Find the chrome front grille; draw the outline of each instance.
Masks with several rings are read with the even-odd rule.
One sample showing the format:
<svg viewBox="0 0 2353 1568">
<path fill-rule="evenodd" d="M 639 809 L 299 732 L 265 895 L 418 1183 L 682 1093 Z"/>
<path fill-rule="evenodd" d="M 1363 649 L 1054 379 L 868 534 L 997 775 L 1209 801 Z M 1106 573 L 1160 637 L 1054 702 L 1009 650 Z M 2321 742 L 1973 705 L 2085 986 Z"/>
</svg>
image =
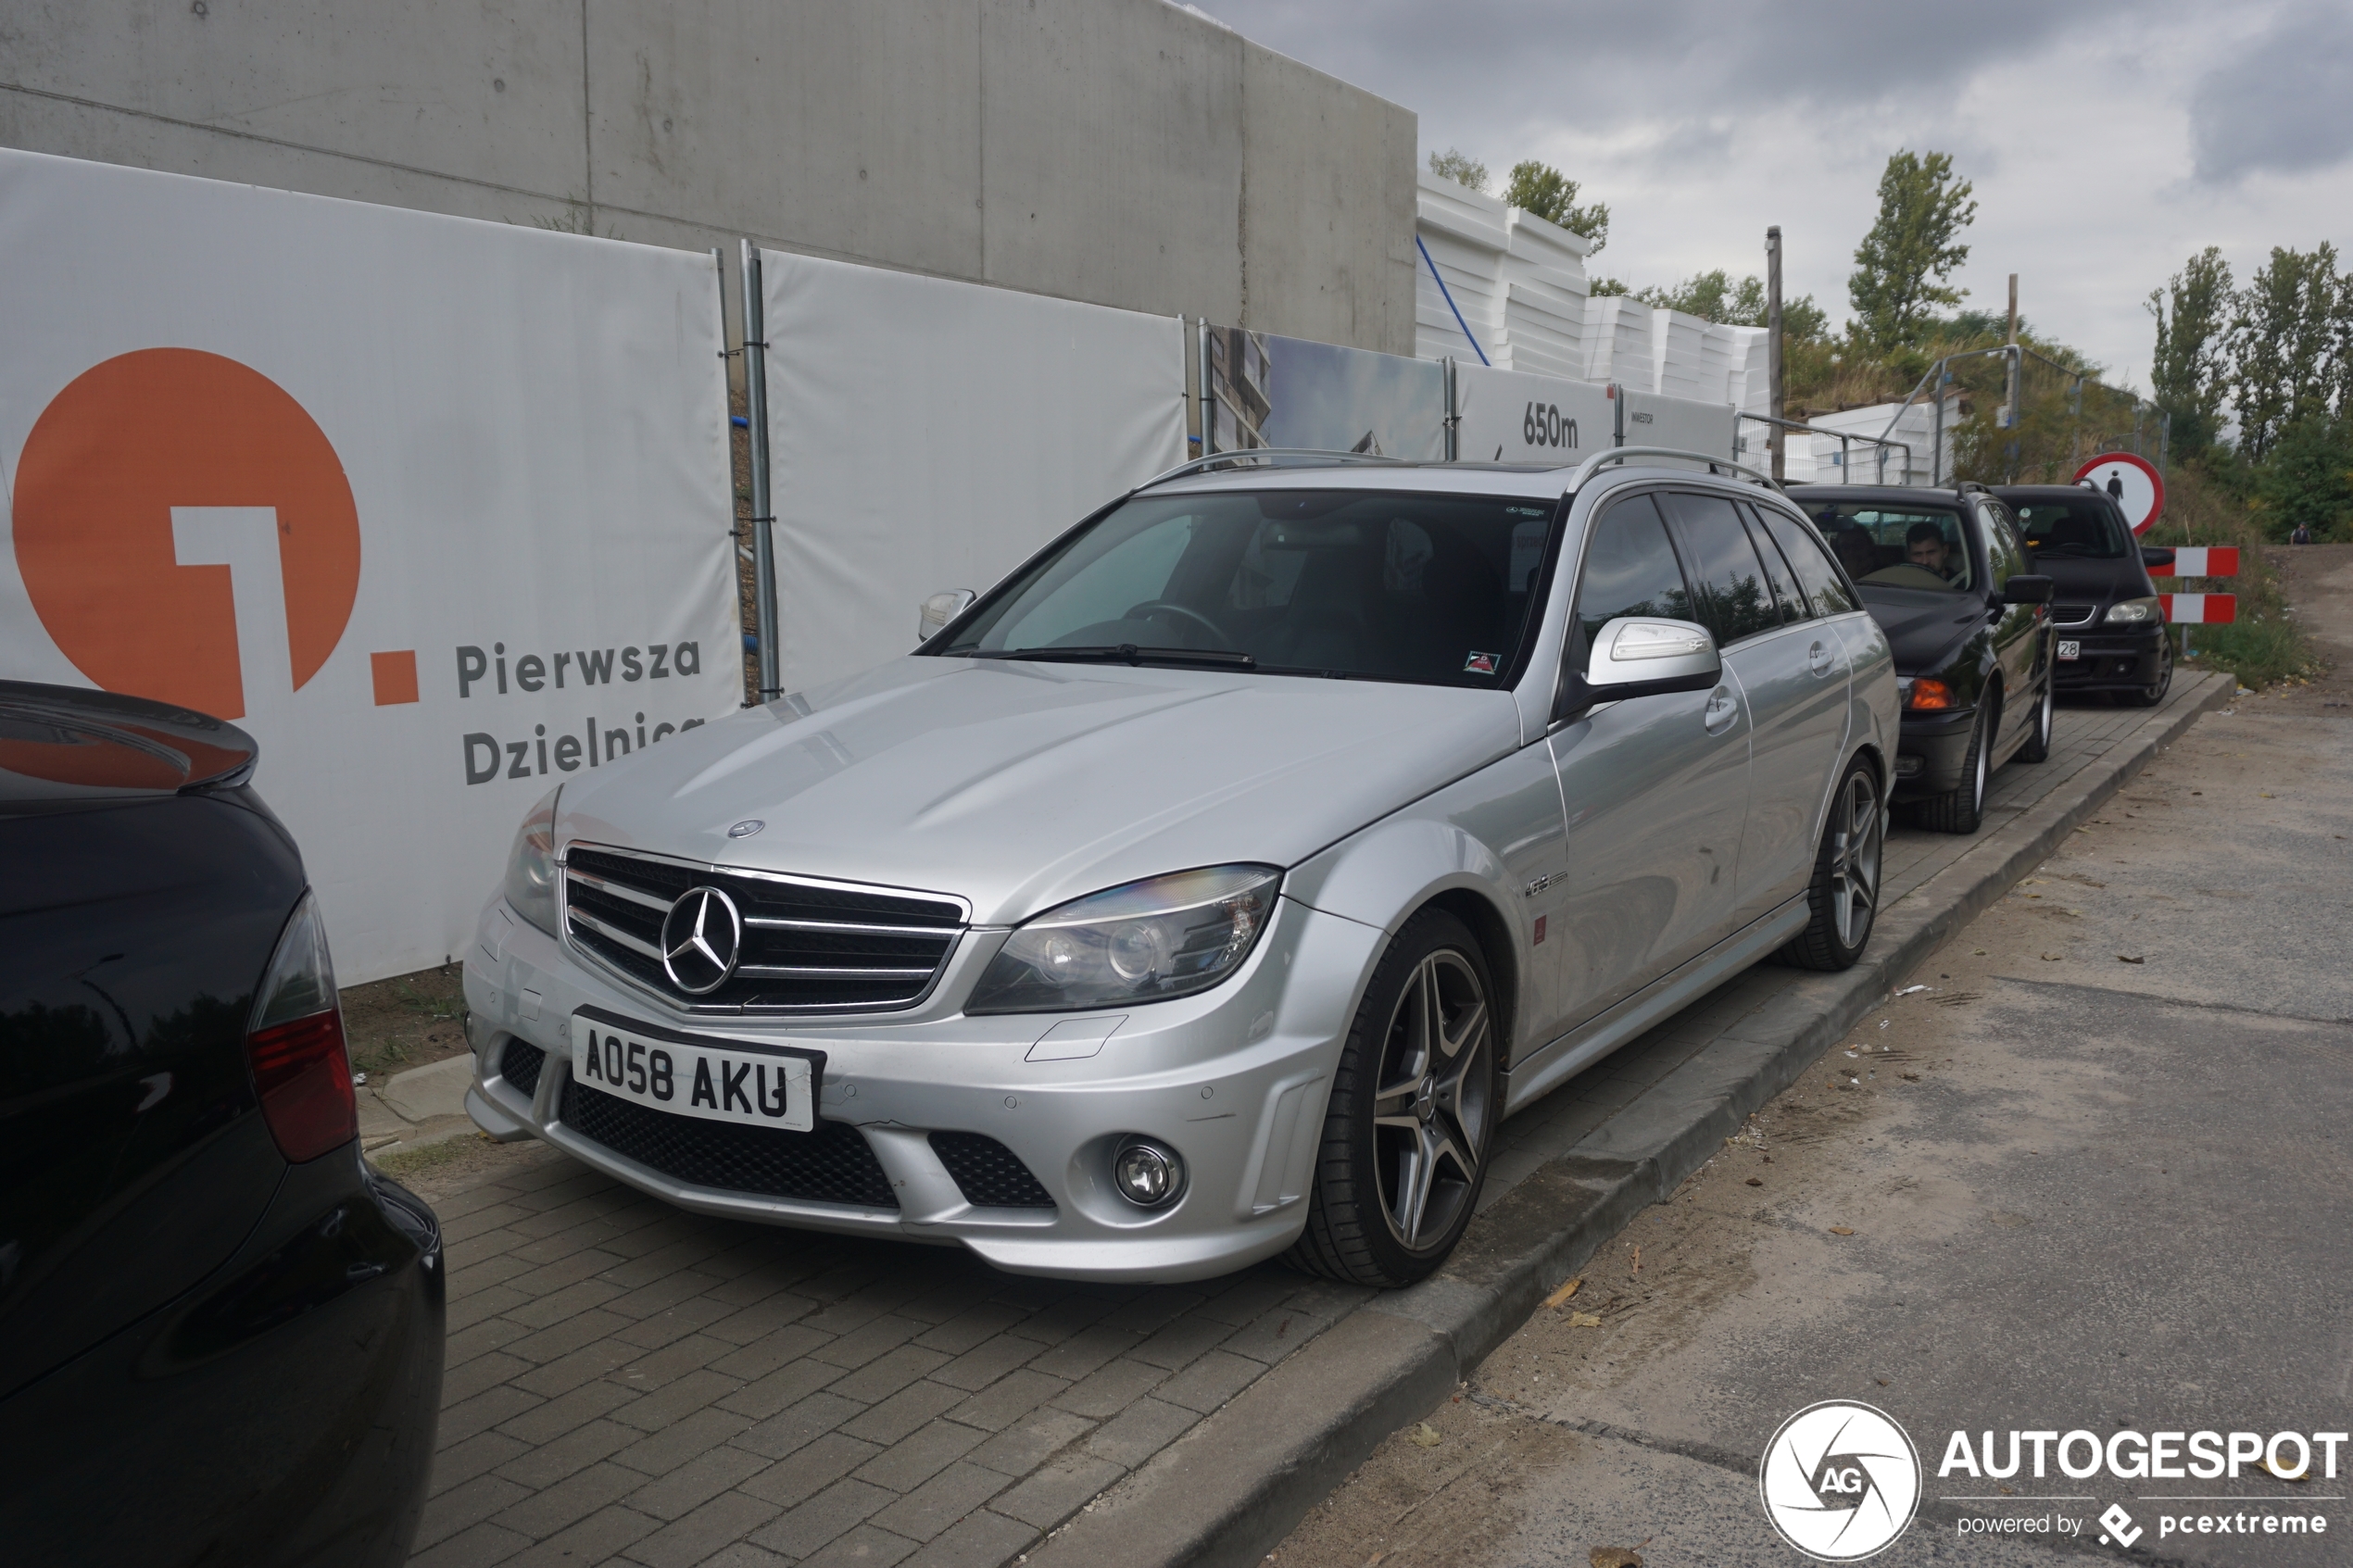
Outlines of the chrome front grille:
<svg viewBox="0 0 2353 1568">
<path fill-rule="evenodd" d="M 2098 607 L 2095 605 L 2066 603 L 2055 603 L 2051 609 L 2052 623 L 2055 627 L 2070 629 L 2090 625 L 2097 614 Z"/>
<path fill-rule="evenodd" d="M 565 930 L 573 945 L 677 1008 L 715 1013 L 796 1013 L 887 1010 L 912 1006 L 928 993 L 969 921 L 968 907 L 953 897 L 756 872 L 577 844 L 566 852 L 562 879 Z M 705 885 L 724 891 L 737 908 L 744 925 L 740 955 L 733 973 L 713 991 L 693 996 L 676 984 L 663 966 L 661 944 L 663 921 L 675 899 Z"/>
</svg>

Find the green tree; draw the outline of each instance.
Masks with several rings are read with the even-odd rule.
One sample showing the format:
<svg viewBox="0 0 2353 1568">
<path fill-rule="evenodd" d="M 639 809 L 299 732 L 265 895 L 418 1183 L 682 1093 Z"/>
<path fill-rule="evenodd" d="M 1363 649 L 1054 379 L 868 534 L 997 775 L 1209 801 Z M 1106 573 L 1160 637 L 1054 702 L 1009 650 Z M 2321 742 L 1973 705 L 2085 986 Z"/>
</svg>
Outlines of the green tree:
<svg viewBox="0 0 2353 1568">
<path fill-rule="evenodd" d="M 1606 245 L 1611 211 L 1606 204 L 1596 202 L 1581 206 L 1576 202 L 1581 186 L 1554 168 L 1535 160 L 1523 160 L 1513 167 L 1504 194 L 1504 201 L 1590 240 L 1590 255 L 1598 255 Z"/>
<path fill-rule="evenodd" d="M 1949 154 L 1901 151 L 1890 157 L 1881 181 L 1879 219 L 1855 252 L 1856 269 L 1849 278 L 1850 299 L 1863 341 L 1881 351 L 1918 345 L 1933 306 L 1957 306 L 1966 294 L 1944 282 L 1967 259 L 1970 247 L 1957 242 L 1960 232 L 1975 220 L 1972 182 L 1955 177 Z"/>
<path fill-rule="evenodd" d="M 2240 449 L 2248 459 L 2260 462 L 2289 424 L 2326 417 L 2343 374 L 2353 368 L 2338 364 L 2339 338 L 2348 302 L 2348 282 L 2337 275 L 2335 248 L 2325 241 L 2309 253 L 2274 246 L 2268 262 L 2233 298 L 2226 337 L 2229 391 L 2240 422 Z"/>
<path fill-rule="evenodd" d="M 2284 540 L 2299 523 L 2309 526 L 2319 539 L 2341 537 L 2353 518 L 2353 424 L 2315 414 L 2294 420 L 2279 431 L 2258 480 L 2254 506 L 2268 533 Z"/>
<path fill-rule="evenodd" d="M 1610 278 L 1592 279 L 1589 284 L 1589 297 L 1594 298 L 1627 295 L 1629 292 L 1629 285 L 1621 280 Z"/>
<path fill-rule="evenodd" d="M 2233 295 L 2233 272 L 2218 247 L 2209 246 L 2190 259 L 2164 288 L 2152 291 L 2146 303 L 2157 322 L 2151 377 L 2154 400 L 2171 418 L 2169 445 L 2183 457 L 2209 449 L 2220 428 L 2220 409 L 2227 390 L 2225 347 Z"/>
<path fill-rule="evenodd" d="M 1765 285 L 1753 274 L 1734 284 L 1726 270 L 1719 269 L 1697 274 L 1670 288 L 1649 287 L 1636 292 L 1636 297 L 1655 307 L 1678 310 L 1725 324 L 1762 327 L 1768 323 Z M 1827 325 L 1826 314 L 1810 295 L 1782 302 L 1784 335 L 1797 340 L 1822 337 Z"/>
<path fill-rule="evenodd" d="M 1485 194 L 1489 176 L 1486 166 L 1455 148 L 1450 147 L 1445 153 L 1430 152 L 1428 161 L 1430 170 L 1438 176 L 1453 181 L 1474 191 Z"/>
</svg>

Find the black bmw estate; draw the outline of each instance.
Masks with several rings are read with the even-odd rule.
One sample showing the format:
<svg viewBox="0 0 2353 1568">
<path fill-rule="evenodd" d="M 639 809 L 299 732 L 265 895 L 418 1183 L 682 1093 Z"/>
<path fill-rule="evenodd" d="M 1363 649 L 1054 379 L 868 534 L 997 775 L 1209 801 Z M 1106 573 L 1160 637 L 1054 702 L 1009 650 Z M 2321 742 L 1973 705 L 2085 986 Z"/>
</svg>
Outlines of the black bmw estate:
<svg viewBox="0 0 2353 1568">
<path fill-rule="evenodd" d="M 441 1232 L 429 1208 L 362 1163 L 342 1021 L 323 927 L 296 844 L 251 786 L 256 744 L 236 727 L 179 709 L 89 691 L 0 681 L 0 1562 L 14 1565 L 397 1565 L 406 1559 L 422 1507 L 437 1417 L 445 1318 Z"/>
</svg>

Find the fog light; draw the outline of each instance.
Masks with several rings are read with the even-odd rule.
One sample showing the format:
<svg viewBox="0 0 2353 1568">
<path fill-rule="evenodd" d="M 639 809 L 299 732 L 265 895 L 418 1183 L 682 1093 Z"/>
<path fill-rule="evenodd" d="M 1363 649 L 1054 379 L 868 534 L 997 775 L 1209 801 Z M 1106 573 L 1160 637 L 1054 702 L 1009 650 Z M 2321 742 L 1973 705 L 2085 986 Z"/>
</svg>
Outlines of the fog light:
<svg viewBox="0 0 2353 1568">
<path fill-rule="evenodd" d="M 1114 1155 L 1113 1169 L 1115 1186 L 1124 1198 L 1139 1208 L 1155 1209 L 1172 1202 L 1183 1190 L 1185 1173 L 1183 1161 L 1174 1150 L 1153 1141 L 1137 1136 L 1123 1143 Z"/>
<path fill-rule="evenodd" d="M 1895 766 L 1896 775 L 1900 778 L 1911 777 L 1920 773 L 1923 764 L 1923 759 L 1916 756 L 1906 756 L 1899 755 Z"/>
</svg>

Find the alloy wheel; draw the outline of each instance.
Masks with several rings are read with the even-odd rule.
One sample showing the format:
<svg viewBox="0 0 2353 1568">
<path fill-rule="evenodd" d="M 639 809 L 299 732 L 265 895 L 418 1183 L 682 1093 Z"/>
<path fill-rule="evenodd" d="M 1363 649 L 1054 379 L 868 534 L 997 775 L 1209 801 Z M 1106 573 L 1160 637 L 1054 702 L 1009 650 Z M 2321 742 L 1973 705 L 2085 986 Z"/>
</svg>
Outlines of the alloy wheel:
<svg viewBox="0 0 2353 1568">
<path fill-rule="evenodd" d="M 1868 773 L 1858 769 L 1849 781 L 1833 826 L 1831 887 L 1833 916 L 1840 942 L 1848 948 L 1858 948 L 1867 937 L 1874 919 L 1880 893 L 1884 817 L 1874 784 Z"/>
<path fill-rule="evenodd" d="M 1994 744 L 1996 725 L 1990 721 L 1993 710 L 1988 708 L 1981 709 L 1979 736 L 1973 748 L 1973 769 L 1970 784 L 1972 792 L 1972 814 L 1981 814 L 1987 793 L 1990 771 L 1990 753 Z"/>
<path fill-rule="evenodd" d="M 1461 954 L 1443 948 L 1423 959 L 1399 996 L 1384 1037 L 1373 1107 L 1375 1162 L 1380 1202 L 1393 1237 L 1410 1250 L 1424 1250 L 1447 1236 L 1475 1190 L 1492 1120 L 1491 1088 L 1492 1012 L 1477 972 Z"/>
</svg>

